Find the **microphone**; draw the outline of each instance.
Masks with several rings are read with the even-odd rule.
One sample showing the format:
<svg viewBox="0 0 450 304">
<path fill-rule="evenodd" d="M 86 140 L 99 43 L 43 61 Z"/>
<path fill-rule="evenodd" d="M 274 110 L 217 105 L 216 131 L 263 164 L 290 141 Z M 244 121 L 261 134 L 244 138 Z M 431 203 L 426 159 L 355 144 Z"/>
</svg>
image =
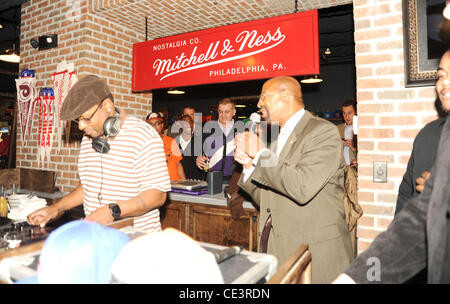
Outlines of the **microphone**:
<svg viewBox="0 0 450 304">
<path fill-rule="evenodd" d="M 215 257 L 217 264 L 219 264 L 224 261 L 232 257 L 237 255 L 241 252 L 243 248 L 240 246 L 232 246 L 227 248 L 219 250 L 215 250 L 212 252 Z"/>
<path fill-rule="evenodd" d="M 251 114 L 249 119 L 250 119 L 249 123 L 248 124 L 248 128 L 250 133 L 256 134 L 257 127 L 261 120 L 261 115 L 256 112 L 255 112 Z"/>
</svg>

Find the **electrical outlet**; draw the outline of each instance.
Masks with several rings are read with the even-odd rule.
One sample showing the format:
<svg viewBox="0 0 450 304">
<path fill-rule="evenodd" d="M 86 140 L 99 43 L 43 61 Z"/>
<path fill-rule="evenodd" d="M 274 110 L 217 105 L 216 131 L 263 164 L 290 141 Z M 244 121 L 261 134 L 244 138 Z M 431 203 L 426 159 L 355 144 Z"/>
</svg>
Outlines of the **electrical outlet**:
<svg viewBox="0 0 450 304">
<path fill-rule="evenodd" d="M 387 183 L 387 162 L 373 162 L 373 182 L 376 183 Z"/>
</svg>

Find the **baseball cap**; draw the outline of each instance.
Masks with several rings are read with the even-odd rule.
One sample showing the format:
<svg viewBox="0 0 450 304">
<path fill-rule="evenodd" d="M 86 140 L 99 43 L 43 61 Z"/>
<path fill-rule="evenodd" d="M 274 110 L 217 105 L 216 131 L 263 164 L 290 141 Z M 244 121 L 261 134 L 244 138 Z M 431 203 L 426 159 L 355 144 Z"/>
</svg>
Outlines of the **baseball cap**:
<svg viewBox="0 0 450 304">
<path fill-rule="evenodd" d="M 157 119 L 161 121 L 163 121 L 163 115 L 160 113 L 156 112 L 152 112 L 148 114 L 146 118 L 146 122 L 148 123 L 151 119 Z"/>
<path fill-rule="evenodd" d="M 64 100 L 60 114 L 61 120 L 72 120 L 79 117 L 90 108 L 112 95 L 109 88 L 105 81 L 94 75 L 87 75 L 76 82 L 70 90 Z"/>
<path fill-rule="evenodd" d="M 129 241 L 129 237 L 123 232 L 113 228 L 103 226 L 97 223 L 81 220 L 77 220 L 68 223 L 51 232 L 44 244 L 39 259 L 38 267 L 36 276 L 29 277 L 17 282 L 19 284 L 30 284 L 34 283 L 49 284 L 61 283 L 62 284 L 104 284 L 109 282 L 111 266 L 121 250 Z"/>
<path fill-rule="evenodd" d="M 184 283 L 195 284 L 213 284 L 224 283 L 220 269 L 213 254 L 205 250 L 194 240 L 185 234 L 173 228 L 166 228 L 164 231 L 151 233 L 137 238 L 126 244 L 113 264 L 111 271 L 111 283 L 150 284 L 180 284 Z"/>
</svg>

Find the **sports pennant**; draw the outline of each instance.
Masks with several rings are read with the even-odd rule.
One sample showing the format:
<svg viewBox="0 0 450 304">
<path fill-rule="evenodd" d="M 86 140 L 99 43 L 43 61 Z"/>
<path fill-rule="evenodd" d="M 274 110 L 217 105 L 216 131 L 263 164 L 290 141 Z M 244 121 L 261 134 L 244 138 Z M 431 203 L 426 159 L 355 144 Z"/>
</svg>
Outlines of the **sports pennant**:
<svg viewBox="0 0 450 304">
<path fill-rule="evenodd" d="M 29 139 L 31 132 L 32 122 L 34 111 L 35 101 L 38 96 L 38 91 L 36 87 L 35 71 L 33 70 L 24 69 L 21 73 L 20 78 L 16 79 L 17 96 L 19 113 L 19 118 L 21 126 L 21 138 L 24 143 Z"/>
<path fill-rule="evenodd" d="M 66 142 L 69 142 L 70 121 L 67 122 L 60 120 L 60 113 L 64 99 L 67 95 L 71 87 L 75 84 L 78 79 L 75 71 L 74 70 L 74 63 L 68 63 L 64 60 L 58 64 L 57 68 L 57 72 L 50 75 L 52 77 L 54 84 L 55 100 L 54 104 L 55 108 L 54 117 L 56 140 L 58 145 L 57 148 L 58 154 L 62 144 L 62 135 L 64 130 L 66 130 Z"/>
<path fill-rule="evenodd" d="M 51 162 L 50 161 L 50 153 L 53 143 L 54 121 L 54 111 L 55 107 L 54 104 L 55 100 L 53 88 L 43 88 L 39 97 L 37 104 L 39 108 L 39 121 L 38 130 L 39 134 L 38 145 L 38 168 L 42 162 L 42 167 L 44 167 L 45 160 L 45 156 L 47 156 L 47 163 Z"/>
</svg>

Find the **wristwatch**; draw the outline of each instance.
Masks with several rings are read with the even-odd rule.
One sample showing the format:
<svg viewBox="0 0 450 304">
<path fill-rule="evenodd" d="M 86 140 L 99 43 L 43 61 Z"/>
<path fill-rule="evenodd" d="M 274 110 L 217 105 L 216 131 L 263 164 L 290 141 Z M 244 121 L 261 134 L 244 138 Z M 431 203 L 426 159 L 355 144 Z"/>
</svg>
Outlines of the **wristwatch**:
<svg viewBox="0 0 450 304">
<path fill-rule="evenodd" d="M 112 217 L 113 215 L 114 220 L 118 220 L 120 218 L 121 214 L 121 210 L 118 204 L 114 203 L 110 204 L 109 205 L 109 209 L 111 213 Z"/>
</svg>

